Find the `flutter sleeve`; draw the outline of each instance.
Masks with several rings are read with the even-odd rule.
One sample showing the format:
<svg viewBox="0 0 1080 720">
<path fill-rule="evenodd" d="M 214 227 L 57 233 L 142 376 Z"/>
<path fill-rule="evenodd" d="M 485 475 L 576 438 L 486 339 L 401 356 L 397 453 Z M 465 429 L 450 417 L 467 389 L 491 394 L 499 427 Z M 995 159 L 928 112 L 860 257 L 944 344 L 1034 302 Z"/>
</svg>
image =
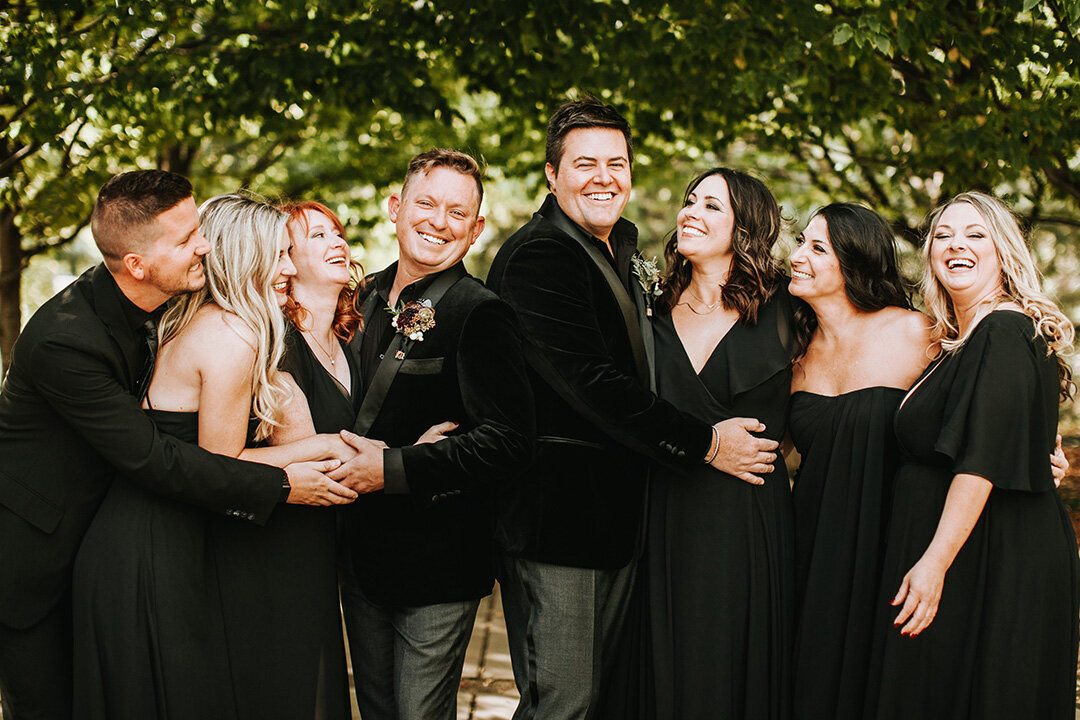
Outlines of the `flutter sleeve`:
<svg viewBox="0 0 1080 720">
<path fill-rule="evenodd" d="M 1045 346 L 1034 338 L 1034 325 L 1027 317 L 1013 311 L 997 311 L 984 318 L 960 351 L 959 366 L 945 404 L 944 423 L 934 449 L 954 460 L 953 474 L 972 474 L 988 480 L 997 489 L 1018 491 L 1041 492 L 1054 488 L 1049 459 L 1056 430 L 1056 387 L 1047 383 L 1056 382 L 1056 373 L 1050 378 L 1045 364 L 1054 360 L 1045 356 Z"/>
</svg>

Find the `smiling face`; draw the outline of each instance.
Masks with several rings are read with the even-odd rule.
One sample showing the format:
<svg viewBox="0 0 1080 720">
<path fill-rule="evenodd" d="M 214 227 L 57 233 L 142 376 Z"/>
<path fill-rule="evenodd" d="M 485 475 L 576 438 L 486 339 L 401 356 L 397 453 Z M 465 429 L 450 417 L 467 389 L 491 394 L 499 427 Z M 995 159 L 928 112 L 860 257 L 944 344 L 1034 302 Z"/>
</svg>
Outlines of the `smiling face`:
<svg viewBox="0 0 1080 720">
<path fill-rule="evenodd" d="M 796 239 L 796 247 L 789 257 L 792 278 L 789 286 L 790 294 L 806 299 L 834 296 L 844 296 L 845 286 L 838 259 L 829 237 L 827 223 L 823 215 L 815 215 Z"/>
<path fill-rule="evenodd" d="M 480 200 L 475 178 L 450 168 L 437 166 L 425 173 L 418 173 L 409 178 L 403 195 L 393 194 L 388 201 L 389 217 L 395 224 L 399 248 L 399 264 L 413 277 L 420 277 L 442 271 L 458 263 L 466 254 L 484 229 L 484 218 L 478 215 Z"/>
<path fill-rule="evenodd" d="M 296 275 L 296 269 L 290 257 L 291 240 L 289 232 L 283 232 L 279 235 L 277 261 L 275 271 L 272 281 L 272 286 L 278 306 L 284 306 L 287 299 L 290 279 Z"/>
<path fill-rule="evenodd" d="M 210 250 L 210 245 L 201 231 L 199 214 L 193 198 L 189 197 L 156 217 L 148 232 L 154 238 L 145 252 L 134 254 L 139 256 L 138 266 L 142 276 L 137 279 L 147 282 L 166 298 L 200 289 L 206 283 L 202 259 Z"/>
<path fill-rule="evenodd" d="M 970 306 L 1002 292 L 1002 268 L 995 246 L 984 219 L 972 204 L 958 201 L 943 211 L 930 239 L 929 260 L 930 269 L 936 279 L 944 288 L 957 306 Z"/>
<path fill-rule="evenodd" d="M 311 209 L 304 209 L 302 221 L 296 218 L 289 222 L 288 227 L 292 245 L 289 253 L 296 270 L 292 285 L 331 285 L 340 289 L 350 282 L 348 246 L 338 228 L 331 219 L 321 212 Z"/>
<path fill-rule="evenodd" d="M 706 177 L 688 193 L 684 206 L 677 215 L 678 252 L 692 262 L 697 263 L 713 258 L 726 258 L 729 262 L 732 251 L 732 239 L 735 223 L 727 182 L 721 174 L 715 174 Z"/>
<path fill-rule="evenodd" d="M 631 171 L 628 148 L 622 131 L 612 128 L 593 127 L 574 129 L 567 133 L 563 141 L 563 153 L 557 169 L 549 163 L 544 167 L 549 186 L 563 212 L 576 224 L 599 239 L 606 241 L 628 202 L 631 188 Z"/>
</svg>

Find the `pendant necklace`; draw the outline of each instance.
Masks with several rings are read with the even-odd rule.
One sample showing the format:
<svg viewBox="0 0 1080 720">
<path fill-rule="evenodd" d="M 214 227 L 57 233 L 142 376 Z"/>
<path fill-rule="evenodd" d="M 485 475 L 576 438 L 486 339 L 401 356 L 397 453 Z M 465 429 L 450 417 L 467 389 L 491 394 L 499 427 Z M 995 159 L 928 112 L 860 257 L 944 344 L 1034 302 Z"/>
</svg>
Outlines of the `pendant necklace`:
<svg viewBox="0 0 1080 720">
<path fill-rule="evenodd" d="M 336 371 L 336 365 L 334 357 L 323 346 L 315 337 L 313 333 L 309 331 L 304 331 L 324 354 L 330 362 L 332 368 Z"/>
</svg>

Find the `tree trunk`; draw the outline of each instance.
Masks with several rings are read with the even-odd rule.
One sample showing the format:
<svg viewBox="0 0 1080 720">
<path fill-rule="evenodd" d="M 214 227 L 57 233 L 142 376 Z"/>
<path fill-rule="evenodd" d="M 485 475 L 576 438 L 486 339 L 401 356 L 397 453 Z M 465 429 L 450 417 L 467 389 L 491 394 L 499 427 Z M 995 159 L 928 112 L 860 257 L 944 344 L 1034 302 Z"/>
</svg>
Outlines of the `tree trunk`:
<svg viewBox="0 0 1080 720">
<path fill-rule="evenodd" d="M 16 208 L 10 205 L 0 206 L 0 376 L 4 372 L 11 357 L 12 349 L 21 329 L 21 283 L 23 252 L 21 242 L 21 234 L 15 222 Z"/>
<path fill-rule="evenodd" d="M 198 151 L 198 146 L 180 143 L 165 147 L 159 151 L 157 159 L 159 169 L 176 173 L 181 175 L 188 176 L 193 161 Z"/>
</svg>

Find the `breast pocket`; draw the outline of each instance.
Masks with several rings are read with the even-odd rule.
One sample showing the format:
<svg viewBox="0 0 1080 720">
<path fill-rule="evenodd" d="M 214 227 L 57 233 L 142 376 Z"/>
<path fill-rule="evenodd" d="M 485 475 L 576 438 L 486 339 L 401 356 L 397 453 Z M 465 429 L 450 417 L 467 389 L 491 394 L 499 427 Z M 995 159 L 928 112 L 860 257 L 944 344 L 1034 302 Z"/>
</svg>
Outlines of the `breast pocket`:
<svg viewBox="0 0 1080 720">
<path fill-rule="evenodd" d="M 399 373 L 410 375 L 435 375 L 441 373 L 444 363 L 445 357 L 438 357 L 436 358 L 412 359 L 406 359 L 402 361 Z"/>
</svg>

